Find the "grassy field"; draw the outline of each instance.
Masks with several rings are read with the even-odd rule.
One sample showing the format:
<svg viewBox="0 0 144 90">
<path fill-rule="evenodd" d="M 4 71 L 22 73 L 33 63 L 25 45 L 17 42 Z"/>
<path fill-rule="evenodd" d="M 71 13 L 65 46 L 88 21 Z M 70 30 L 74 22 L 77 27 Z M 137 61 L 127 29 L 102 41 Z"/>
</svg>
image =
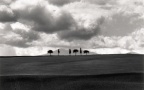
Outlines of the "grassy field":
<svg viewBox="0 0 144 90">
<path fill-rule="evenodd" d="M 0 90 L 143 90 L 143 84 L 144 86 L 143 79 L 143 64 L 144 56 L 142 55 L 129 54 L 121 55 L 117 55 L 119 54 L 115 55 L 100 55 L 78 56 L 38 56 L 32 57 L 28 56 L 22 57 L 0 57 Z"/>
<path fill-rule="evenodd" d="M 54 76 L 47 76 L 35 75 L 37 76 L 30 75 L 24 76 L 26 75 L 18 76 L 1 76 L 1 83 L 0 90 L 143 90 L 143 77 L 141 73 L 126 73 L 124 74 L 117 74 L 99 75 L 94 75 L 70 76 L 58 76 L 60 75 Z"/>
<path fill-rule="evenodd" d="M 143 66 L 144 56 L 142 55 L 136 55 L 130 54 L 128 55 L 98 55 L 80 56 L 44 56 L 26 57 L 1 57 L 0 60 L 0 75 L 91 75 L 115 73 L 119 73 L 136 72 L 143 72 Z"/>
</svg>

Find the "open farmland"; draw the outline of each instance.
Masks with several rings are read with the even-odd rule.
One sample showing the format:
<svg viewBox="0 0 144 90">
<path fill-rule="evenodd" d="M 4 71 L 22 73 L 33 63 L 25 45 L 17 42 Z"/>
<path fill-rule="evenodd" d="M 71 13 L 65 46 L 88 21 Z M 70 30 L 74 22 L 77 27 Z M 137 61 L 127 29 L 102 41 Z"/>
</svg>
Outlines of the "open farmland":
<svg viewBox="0 0 144 90">
<path fill-rule="evenodd" d="M 103 74 L 120 73 L 139 72 L 143 72 L 143 62 L 144 56 L 142 55 L 136 55 L 130 54 L 128 55 L 98 55 L 80 56 L 34 56 L 16 57 L 1 57 L 0 60 L 0 72 L 1 70 L 0 75 L 94 75 Z"/>
<path fill-rule="evenodd" d="M 31 56 L 19 57 L 1 57 L 0 60 L 1 90 L 143 90 L 143 64 L 144 56 L 142 55 L 133 55 L 135 54 L 121 55 L 116 54 L 114 55 L 99 55 L 77 56 L 37 56 L 29 57 Z"/>
</svg>

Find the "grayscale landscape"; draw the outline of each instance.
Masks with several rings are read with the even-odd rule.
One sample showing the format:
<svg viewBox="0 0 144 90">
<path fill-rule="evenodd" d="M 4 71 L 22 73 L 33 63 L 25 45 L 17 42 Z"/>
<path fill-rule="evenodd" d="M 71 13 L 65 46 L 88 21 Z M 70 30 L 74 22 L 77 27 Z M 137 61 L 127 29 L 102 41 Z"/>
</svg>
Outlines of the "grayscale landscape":
<svg viewBox="0 0 144 90">
<path fill-rule="evenodd" d="M 144 0 L 0 0 L 0 90 L 144 90 Z"/>
</svg>

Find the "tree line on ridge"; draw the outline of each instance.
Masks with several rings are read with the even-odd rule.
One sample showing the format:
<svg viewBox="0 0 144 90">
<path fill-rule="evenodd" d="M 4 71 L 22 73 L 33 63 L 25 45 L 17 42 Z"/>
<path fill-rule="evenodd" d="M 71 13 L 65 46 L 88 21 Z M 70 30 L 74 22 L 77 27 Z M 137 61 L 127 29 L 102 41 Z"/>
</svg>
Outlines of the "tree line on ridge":
<svg viewBox="0 0 144 90">
<path fill-rule="evenodd" d="M 82 53 L 86 54 L 86 55 L 90 52 L 87 50 L 82 51 L 81 47 L 80 50 L 76 49 L 73 50 L 73 52 L 75 55 L 76 56 L 79 51 L 80 55 L 82 55 Z M 50 56 L 51 56 L 53 52 L 53 50 L 49 50 L 46 52 L 50 54 Z M 72 54 L 72 50 L 70 48 L 68 53 L 69 53 L 70 56 Z M 58 56 L 60 55 L 60 49 L 57 50 Z"/>
</svg>

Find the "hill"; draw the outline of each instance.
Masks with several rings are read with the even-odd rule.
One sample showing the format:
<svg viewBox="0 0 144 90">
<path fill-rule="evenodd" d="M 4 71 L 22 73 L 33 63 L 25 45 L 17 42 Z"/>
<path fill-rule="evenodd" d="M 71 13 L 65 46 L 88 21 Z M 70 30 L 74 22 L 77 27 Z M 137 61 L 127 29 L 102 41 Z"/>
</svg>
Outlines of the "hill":
<svg viewBox="0 0 144 90">
<path fill-rule="evenodd" d="M 27 56 L 15 57 L 17 56 L 11 57 L 0 57 L 0 90 L 143 90 L 143 84 L 144 86 L 143 77 L 143 55 L 130 54 L 120 55 L 117 54 L 113 55 L 96 55 L 80 56 L 82 55 L 76 56 Z"/>
<path fill-rule="evenodd" d="M 129 54 L 125 54 L 118 55 L 120 54 L 116 54 L 114 55 L 97 55 L 79 56 L 33 56 L 7 57 L 0 57 L 1 68 L 0 69 L 0 75 L 93 75 L 104 74 L 119 73 L 138 72 L 143 72 L 143 55 Z"/>
</svg>

